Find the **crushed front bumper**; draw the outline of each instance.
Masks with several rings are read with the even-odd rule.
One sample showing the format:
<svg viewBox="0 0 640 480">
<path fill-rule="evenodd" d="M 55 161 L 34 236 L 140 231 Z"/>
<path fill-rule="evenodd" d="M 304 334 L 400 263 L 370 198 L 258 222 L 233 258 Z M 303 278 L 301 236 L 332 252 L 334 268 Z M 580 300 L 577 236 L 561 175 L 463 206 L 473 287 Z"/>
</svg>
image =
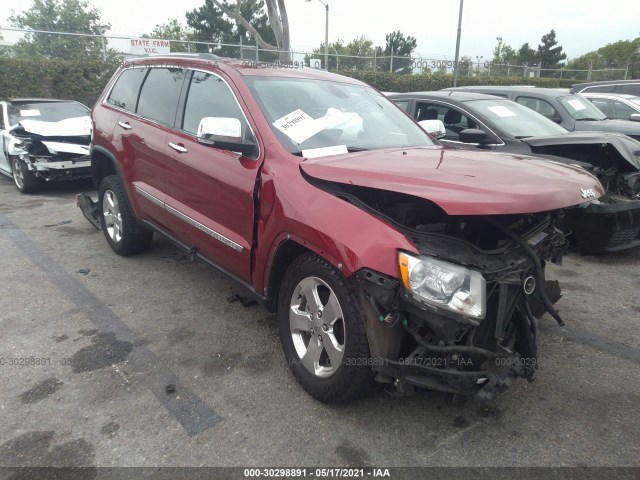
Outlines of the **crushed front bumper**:
<svg viewBox="0 0 640 480">
<path fill-rule="evenodd" d="M 592 203 L 582 206 L 565 210 L 566 216 L 564 222 L 573 232 L 573 238 L 582 254 L 596 254 L 620 251 L 640 246 L 640 200 L 631 200 L 618 203 Z"/>
</svg>

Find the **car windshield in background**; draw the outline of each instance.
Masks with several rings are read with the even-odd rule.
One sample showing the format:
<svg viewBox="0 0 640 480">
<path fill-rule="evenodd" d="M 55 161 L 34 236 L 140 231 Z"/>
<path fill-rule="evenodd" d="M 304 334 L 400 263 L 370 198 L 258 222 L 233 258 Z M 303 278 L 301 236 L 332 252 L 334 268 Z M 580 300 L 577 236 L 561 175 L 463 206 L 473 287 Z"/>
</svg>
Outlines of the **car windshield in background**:
<svg viewBox="0 0 640 480">
<path fill-rule="evenodd" d="M 511 101 L 505 100 L 482 100 L 474 100 L 467 102 L 470 105 L 477 111 L 485 116 L 504 133 L 516 138 L 521 138 L 543 136 L 556 135 L 566 133 L 566 129 L 527 107 Z"/>
<path fill-rule="evenodd" d="M 603 120 L 608 117 L 600 111 L 597 107 L 587 100 L 577 95 L 569 95 L 571 96 L 561 97 L 557 99 L 576 121 L 588 121 Z"/>
<path fill-rule="evenodd" d="M 47 122 L 56 122 L 70 118 L 83 117 L 89 115 L 89 111 L 86 107 L 79 103 L 73 102 L 36 102 L 30 103 L 8 104 L 8 109 L 9 125 L 14 126 L 22 120 L 35 120 Z"/>
<path fill-rule="evenodd" d="M 326 81 L 277 77 L 248 77 L 246 81 L 280 142 L 290 153 L 299 154 L 303 150 L 331 147 L 346 147 L 347 151 L 353 151 L 401 147 L 414 147 L 433 146 L 434 142 L 412 121 L 390 101 L 377 92 L 367 87 Z"/>
</svg>

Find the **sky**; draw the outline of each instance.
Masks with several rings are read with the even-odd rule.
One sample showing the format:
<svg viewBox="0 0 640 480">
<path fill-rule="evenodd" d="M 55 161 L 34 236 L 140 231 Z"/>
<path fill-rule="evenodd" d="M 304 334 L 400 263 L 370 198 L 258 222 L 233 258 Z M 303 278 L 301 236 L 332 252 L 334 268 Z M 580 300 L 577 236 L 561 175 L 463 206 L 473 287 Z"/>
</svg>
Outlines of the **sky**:
<svg viewBox="0 0 640 480">
<path fill-rule="evenodd" d="M 618 40 L 629 40 L 640 36 L 640 1 L 609 0 L 605 3 L 586 0 L 538 0 L 531 2 L 508 0 L 467 0 L 464 4 L 460 55 L 490 59 L 498 37 L 516 49 L 525 42 L 536 48 L 542 36 L 552 29 L 556 30 L 556 38 L 570 59 Z M 457 26 L 460 4 L 458 0 L 335 0 L 322 0 L 329 4 L 329 44 L 341 39 L 346 43 L 362 34 L 384 48 L 386 34 L 396 30 L 416 38 L 417 44 L 416 54 L 431 59 L 454 59 Z M 173 18 L 185 23 L 185 12 L 203 5 L 205 0 L 182 0 L 178 2 L 159 2 L 155 0 L 92 0 L 91 4 L 99 9 L 103 20 L 113 25 L 109 33 L 136 37 Z M 320 0 L 286 0 L 293 50 L 312 50 L 324 42 L 325 10 Z M 30 8 L 32 0 L 11 0 L 9 9 L 7 0 L 0 12 L 0 26 L 9 27 L 11 10 L 17 13 Z"/>
</svg>

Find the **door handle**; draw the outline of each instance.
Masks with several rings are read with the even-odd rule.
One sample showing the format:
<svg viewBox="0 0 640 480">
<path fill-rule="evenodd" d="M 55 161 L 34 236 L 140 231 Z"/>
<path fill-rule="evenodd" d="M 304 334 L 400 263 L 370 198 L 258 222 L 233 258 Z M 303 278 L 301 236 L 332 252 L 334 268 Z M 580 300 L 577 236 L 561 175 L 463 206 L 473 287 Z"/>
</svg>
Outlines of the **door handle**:
<svg viewBox="0 0 640 480">
<path fill-rule="evenodd" d="M 118 121 L 118 125 L 123 128 L 123 129 L 128 130 L 132 129 L 132 126 L 129 124 L 124 122 Z"/>
<path fill-rule="evenodd" d="M 171 148 L 179 153 L 187 153 L 188 151 L 188 149 L 181 145 L 170 142 L 168 144 L 170 148 Z"/>
</svg>

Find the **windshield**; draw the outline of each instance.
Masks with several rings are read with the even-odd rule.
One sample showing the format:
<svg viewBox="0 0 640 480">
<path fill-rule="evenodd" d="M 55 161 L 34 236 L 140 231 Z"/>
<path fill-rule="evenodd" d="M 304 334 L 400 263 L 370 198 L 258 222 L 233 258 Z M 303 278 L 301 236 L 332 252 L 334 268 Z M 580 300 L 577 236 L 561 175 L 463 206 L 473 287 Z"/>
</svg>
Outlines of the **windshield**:
<svg viewBox="0 0 640 480">
<path fill-rule="evenodd" d="M 89 116 L 89 110 L 82 104 L 75 102 L 34 102 L 32 103 L 19 103 L 15 104 L 11 103 L 7 105 L 8 109 L 9 126 L 14 126 L 22 120 L 35 120 L 47 122 L 56 122 L 71 118 Z"/>
<path fill-rule="evenodd" d="M 566 129 L 531 109 L 509 100 L 505 100 L 484 99 L 465 102 L 477 111 L 487 117 L 497 129 L 501 130 L 504 134 L 520 139 L 520 138 L 555 135 L 566 133 Z"/>
<path fill-rule="evenodd" d="M 337 152 L 401 147 L 430 146 L 435 145 L 428 135 L 390 101 L 382 95 L 368 87 L 321 80 L 300 79 L 279 77 L 247 77 L 246 81 L 280 143 L 291 153 L 298 154 L 304 150 L 332 147 Z"/>
<path fill-rule="evenodd" d="M 600 111 L 597 107 L 587 100 L 577 95 L 569 95 L 571 96 L 560 97 L 558 100 L 573 118 L 578 121 L 604 120 L 608 117 Z"/>
</svg>

